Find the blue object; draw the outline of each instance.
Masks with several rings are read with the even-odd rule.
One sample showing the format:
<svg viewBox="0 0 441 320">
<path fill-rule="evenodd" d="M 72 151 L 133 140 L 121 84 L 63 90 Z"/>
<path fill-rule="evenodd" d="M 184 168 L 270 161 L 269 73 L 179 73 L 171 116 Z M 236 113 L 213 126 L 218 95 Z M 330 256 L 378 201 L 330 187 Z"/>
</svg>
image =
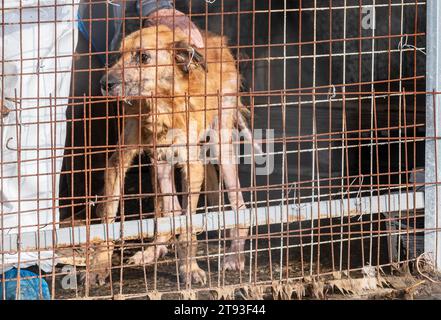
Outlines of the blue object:
<svg viewBox="0 0 441 320">
<path fill-rule="evenodd" d="M 81 18 L 79 11 L 77 15 L 78 19 L 78 28 L 80 32 L 85 38 L 86 40 L 90 40 L 91 42 L 92 48 L 94 52 L 104 52 L 105 48 L 96 48 L 100 46 L 95 43 L 93 37 L 91 40 L 89 37 L 89 33 L 82 19 Z M 106 64 L 106 58 L 104 54 L 99 54 L 98 57 L 103 66 Z"/>
<path fill-rule="evenodd" d="M 17 286 L 18 269 L 14 268 L 0 275 L 0 300 L 50 300 L 50 293 L 49 288 L 47 283 L 44 279 L 40 279 L 38 275 L 28 270 L 24 269 L 20 269 L 20 288 L 19 297 L 16 296 Z M 5 286 L 5 297 L 3 297 L 4 292 L 2 291 L 4 290 L 3 286 Z"/>
<path fill-rule="evenodd" d="M 138 13 L 142 13 L 143 16 L 148 16 L 152 13 L 158 10 L 163 9 L 169 9 L 173 8 L 173 4 L 172 1 L 168 0 L 143 0 L 137 2 L 136 7 Z"/>
</svg>

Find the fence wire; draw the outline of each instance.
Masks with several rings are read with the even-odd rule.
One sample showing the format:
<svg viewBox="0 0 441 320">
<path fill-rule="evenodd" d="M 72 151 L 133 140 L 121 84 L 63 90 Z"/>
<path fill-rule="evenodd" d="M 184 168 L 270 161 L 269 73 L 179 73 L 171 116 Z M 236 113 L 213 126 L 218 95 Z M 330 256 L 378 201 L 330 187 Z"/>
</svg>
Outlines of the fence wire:
<svg viewBox="0 0 441 320">
<path fill-rule="evenodd" d="M 53 299 L 228 298 L 263 295 L 259 288 L 280 283 L 297 283 L 339 276 L 355 277 L 374 272 L 390 272 L 424 253 L 425 143 L 434 136 L 426 135 L 426 96 L 432 93 L 426 86 L 426 1 L 410 0 L 362 0 L 175 1 L 173 7 L 188 16 L 201 32 L 204 46 L 195 45 L 197 34 L 182 32 L 191 29 L 190 22 L 172 10 L 152 13 L 147 19 L 135 0 L 91 1 L 63 0 L 1 1 L 1 92 L 2 110 L 0 262 L 2 271 L 39 265 L 37 277 L 48 282 Z"/>
</svg>

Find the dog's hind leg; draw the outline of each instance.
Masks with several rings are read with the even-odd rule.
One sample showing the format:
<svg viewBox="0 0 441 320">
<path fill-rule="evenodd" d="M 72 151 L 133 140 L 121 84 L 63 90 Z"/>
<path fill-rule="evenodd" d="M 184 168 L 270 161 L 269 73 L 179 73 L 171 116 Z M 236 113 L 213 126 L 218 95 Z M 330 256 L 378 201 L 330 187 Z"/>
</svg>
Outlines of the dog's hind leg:
<svg viewBox="0 0 441 320">
<path fill-rule="evenodd" d="M 159 189 L 160 194 L 162 195 L 159 200 L 161 204 L 162 216 L 172 216 L 175 214 L 181 215 L 182 211 L 179 201 L 176 195 L 175 185 L 173 175 L 174 166 L 171 164 L 164 161 L 156 162 L 157 179 L 153 179 L 154 184 L 157 180 L 158 187 L 154 186 L 155 190 Z M 167 254 L 167 244 L 173 235 L 169 234 L 160 234 L 155 237 L 154 244 L 142 251 L 137 252 L 137 253 L 128 259 L 128 264 L 141 265 L 153 263 L 157 259 Z"/>
<path fill-rule="evenodd" d="M 185 284 L 190 284 L 191 282 L 205 284 L 206 282 L 206 273 L 199 266 L 195 258 L 197 254 L 197 235 L 193 232 L 191 222 L 191 213 L 196 212 L 199 196 L 204 178 L 204 165 L 198 161 L 193 161 L 192 163 L 184 164 L 182 167 L 182 173 L 183 191 L 188 191 L 188 198 L 184 194 L 183 201 L 183 207 L 186 208 L 187 220 L 186 232 L 182 233 L 179 237 L 178 246 L 178 257 L 180 261 L 179 269 L 181 278 Z M 190 201 L 187 200 L 189 197 Z"/>
<path fill-rule="evenodd" d="M 248 235 L 248 228 L 240 228 L 239 227 L 228 230 L 227 237 L 232 240 L 230 246 L 227 251 L 228 255 L 224 258 L 224 269 L 229 270 L 243 270 L 245 265 L 245 259 L 243 255 L 245 240 Z M 242 193 L 240 189 L 240 182 L 238 176 L 238 171 L 236 165 L 232 164 L 222 164 L 222 169 L 226 174 L 223 175 L 226 190 L 228 190 L 228 196 L 230 204 L 233 210 L 238 211 L 246 208 Z"/>
<path fill-rule="evenodd" d="M 224 123 L 222 130 L 222 141 L 220 141 L 220 162 L 222 178 L 227 192 L 230 205 L 235 212 L 246 208 L 241 189 L 237 165 L 236 161 L 237 161 L 232 139 L 232 133 L 228 125 Z M 228 255 L 225 257 L 223 265 L 225 270 L 243 270 L 245 265 L 245 259 L 243 255 L 245 240 L 248 235 L 248 228 L 242 228 L 237 227 L 227 231 L 227 237 L 232 240 L 230 246 L 227 250 Z"/>
</svg>

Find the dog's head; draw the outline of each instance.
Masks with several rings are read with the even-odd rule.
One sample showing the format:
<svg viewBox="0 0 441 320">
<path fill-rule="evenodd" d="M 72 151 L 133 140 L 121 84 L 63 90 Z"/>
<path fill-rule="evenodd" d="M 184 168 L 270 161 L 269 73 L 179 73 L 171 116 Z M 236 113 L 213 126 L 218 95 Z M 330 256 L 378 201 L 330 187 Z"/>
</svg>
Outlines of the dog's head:
<svg viewBox="0 0 441 320">
<path fill-rule="evenodd" d="M 179 85 L 192 70 L 206 71 L 207 67 L 203 56 L 196 48 L 188 44 L 188 36 L 178 30 L 173 31 L 165 26 L 155 26 L 142 29 L 126 37 L 122 43 L 118 60 L 101 79 L 101 87 L 103 95 L 122 96 L 126 99 L 132 97 L 158 95 L 168 95 L 172 92 L 180 93 Z"/>
</svg>

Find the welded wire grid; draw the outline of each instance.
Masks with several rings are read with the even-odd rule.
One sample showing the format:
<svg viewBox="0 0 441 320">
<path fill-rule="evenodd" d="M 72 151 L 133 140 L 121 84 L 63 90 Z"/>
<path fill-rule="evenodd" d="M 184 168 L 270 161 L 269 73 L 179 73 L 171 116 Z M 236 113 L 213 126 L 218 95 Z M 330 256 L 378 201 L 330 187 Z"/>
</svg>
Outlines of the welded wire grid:
<svg viewBox="0 0 441 320">
<path fill-rule="evenodd" d="M 39 52 L 29 58 L 22 52 L 9 60 L 5 56 L 7 24 L 2 24 L 2 71 L 8 63 L 22 65 L 26 59 L 37 67 L 35 76 L 42 77 L 45 60 L 71 58 L 72 70 L 50 69 L 55 75 L 72 71 L 69 96 L 21 96 L 23 67 L 7 74 L 19 78 L 13 96 L 6 96 L 5 80 L 2 84 L 2 101 L 9 101 L 10 112 L 3 117 L 2 153 L 13 150 L 16 155 L 9 164 L 2 155 L 2 166 L 18 166 L 17 176 L 2 175 L 2 188 L 17 188 L 15 199 L 2 198 L 2 221 L 9 215 L 50 215 L 50 227 L 39 221 L 23 231 L 18 217 L 16 228 L 2 227 L 2 265 L 7 266 L 6 254 L 35 253 L 35 262 L 58 261 L 47 274 L 38 274 L 49 282 L 53 298 L 183 298 L 234 295 L 235 289 L 330 275 L 341 272 L 356 276 L 368 267 L 386 269 L 415 259 L 423 251 L 424 213 L 423 209 L 425 122 L 425 39 L 426 1 L 397 0 L 201 1 L 177 1 L 176 8 L 184 12 L 203 30 L 226 36 L 243 80 L 239 96 L 250 111 L 250 129 L 264 131 L 256 141 L 261 143 L 268 163 L 273 163 L 267 174 L 257 174 L 259 165 L 252 161 L 245 164 L 245 159 L 257 155 L 242 155 L 238 164 L 241 187 L 234 191 L 243 193 L 248 210 L 232 211 L 227 201 L 225 185 L 215 192 L 221 204 L 211 208 L 207 201 L 210 191 L 202 190 L 197 210 L 187 220 L 176 211 L 172 218 L 158 219 L 162 195 L 155 184 L 156 166 L 145 153 L 139 153 L 132 162 L 120 190 L 118 218 L 107 223 L 95 215 L 97 206 L 108 199 L 103 196 L 104 176 L 111 155 L 126 148 L 123 137 L 125 98 L 101 94 L 100 80 L 118 57 L 118 51 L 111 48 L 110 30 L 117 19 L 122 20 L 122 33 L 127 34 L 143 26 L 139 15 L 115 17 L 110 13 L 124 1 L 81 1 L 81 20 L 74 9 L 70 18 L 64 17 L 76 29 L 80 21 L 89 34 L 80 33 L 71 39 L 76 51 L 62 56 L 55 51 L 41 58 Z M 31 158 L 22 156 L 26 149 L 3 136 L 8 125 L 16 130 L 16 137 L 25 126 L 40 127 L 45 120 L 51 126 L 66 126 L 66 144 L 59 148 L 51 137 L 49 160 L 56 169 L 50 170 L 52 198 L 41 199 L 38 192 L 22 201 L 20 180 L 27 173 L 19 167 L 44 161 L 39 144 L 26 147 L 35 152 Z M 174 233 L 190 222 L 198 234 L 197 262 L 207 275 L 207 285 L 183 284 L 179 276 L 179 260 L 172 240 L 166 256 L 149 265 L 133 266 L 127 263 L 130 256 L 153 245 L 152 238 L 157 232 Z M 39 28 L 48 23 L 57 28 L 58 20 L 45 20 L 42 13 L 59 10 L 65 6 L 78 8 L 74 2 L 43 4 L 37 1 L 25 8 L 24 1 L 9 8 L 3 0 L 2 17 L 31 10 L 36 14 L 31 22 L 19 20 L 8 22 L 22 33 L 24 28 Z M 250 228 L 244 251 L 245 269 L 240 271 L 224 271 L 222 265 L 230 239 L 224 230 L 244 221 Z M 103 286 L 91 286 L 94 253 L 114 247 L 110 277 Z M 89 35 L 99 31 L 106 41 L 106 50 L 98 53 Z M 34 107 L 37 116 L 27 122 L 7 121 L 12 115 L 28 112 Z M 45 107 L 55 114 L 66 112 L 66 118 L 41 120 L 37 111 Z M 24 201 L 40 203 L 49 199 L 50 206 L 23 211 L 19 205 Z M 178 195 L 185 198 L 189 192 L 180 186 L 181 170 L 174 170 Z M 38 252 L 55 249 L 50 258 L 41 258 Z M 23 108 L 25 99 L 34 101 L 33 107 Z M 35 43 L 47 41 L 38 31 Z M 32 177 L 40 178 L 39 170 L 30 170 Z M 155 93 L 138 99 L 156 100 Z M 18 203 L 13 211 L 7 209 L 10 202 Z M 150 147 L 157 148 L 154 139 Z"/>
</svg>

